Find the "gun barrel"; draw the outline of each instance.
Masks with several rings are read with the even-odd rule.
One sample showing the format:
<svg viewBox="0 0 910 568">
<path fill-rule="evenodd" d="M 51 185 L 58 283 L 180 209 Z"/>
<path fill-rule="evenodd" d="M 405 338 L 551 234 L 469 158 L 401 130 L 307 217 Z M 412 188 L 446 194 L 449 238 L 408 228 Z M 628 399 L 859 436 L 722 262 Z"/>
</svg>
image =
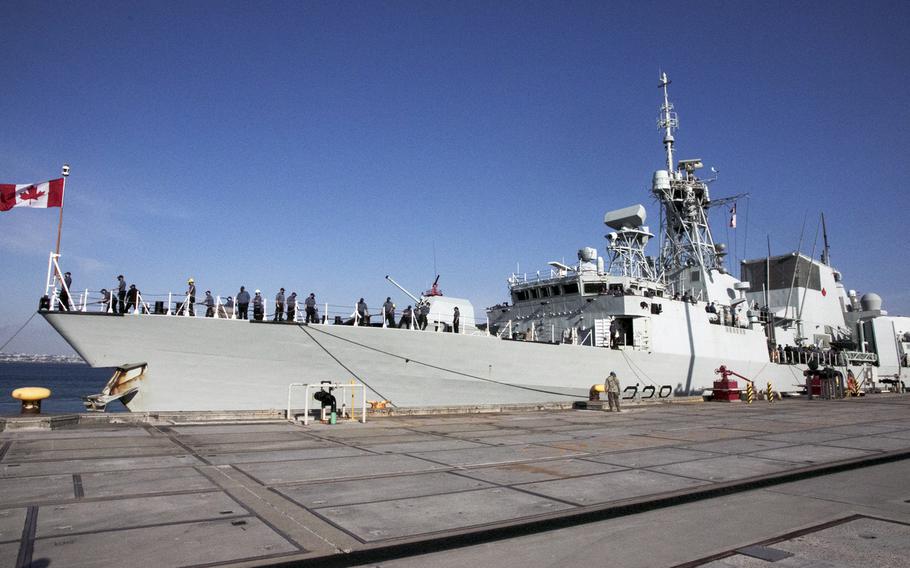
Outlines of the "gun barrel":
<svg viewBox="0 0 910 568">
<path fill-rule="evenodd" d="M 416 297 L 392 278 L 388 275 L 386 275 L 386 279 L 390 282 L 396 287 L 412 299 L 415 303 L 419 303 L 421 300 Z"/>
</svg>

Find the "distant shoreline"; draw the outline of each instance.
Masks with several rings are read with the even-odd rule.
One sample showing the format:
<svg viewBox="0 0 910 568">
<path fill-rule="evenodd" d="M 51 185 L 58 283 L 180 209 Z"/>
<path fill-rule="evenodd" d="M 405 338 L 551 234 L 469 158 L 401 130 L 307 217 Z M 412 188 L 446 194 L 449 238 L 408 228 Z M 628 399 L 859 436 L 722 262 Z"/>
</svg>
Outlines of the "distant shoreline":
<svg viewBox="0 0 910 568">
<path fill-rule="evenodd" d="M 0 353 L 0 363 L 28 363 L 45 364 L 49 363 L 60 364 L 85 364 L 85 361 L 78 355 L 56 355 L 36 354 L 14 353 Z"/>
</svg>

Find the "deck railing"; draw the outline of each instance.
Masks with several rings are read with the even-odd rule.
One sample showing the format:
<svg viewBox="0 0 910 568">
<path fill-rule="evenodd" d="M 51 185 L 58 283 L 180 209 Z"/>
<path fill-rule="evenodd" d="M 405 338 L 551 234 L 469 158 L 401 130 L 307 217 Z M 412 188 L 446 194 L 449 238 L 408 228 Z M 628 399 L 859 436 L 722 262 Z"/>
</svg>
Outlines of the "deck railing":
<svg viewBox="0 0 910 568">
<path fill-rule="evenodd" d="M 69 311 L 104 313 L 112 315 L 212 319 L 225 319 L 239 321 L 239 310 L 236 302 L 214 295 L 210 304 L 197 296 L 195 302 L 191 304 L 188 294 L 128 292 L 121 304 L 117 290 L 107 291 L 85 289 L 69 302 Z M 354 305 L 323 303 L 316 306 L 316 325 L 346 325 L 401 328 L 413 330 L 452 331 L 451 322 L 437 321 L 432 313 L 424 327 L 413 310 L 410 319 L 405 318 L 402 310 L 396 309 L 392 318 L 395 325 L 391 324 L 381 309 L 368 311 L 366 317 L 362 317 Z M 263 297 L 261 301 L 261 311 L 256 309 L 252 301 L 248 307 L 248 320 L 304 323 L 307 318 L 305 305 L 298 299 L 292 317 L 288 317 L 287 302 L 280 315 L 276 314 L 275 301 Z M 487 318 L 473 318 L 461 315 L 459 334 L 486 334 Z M 50 292 L 50 311 L 60 311 L 62 307 L 60 302 L 61 288 L 57 287 Z"/>
</svg>

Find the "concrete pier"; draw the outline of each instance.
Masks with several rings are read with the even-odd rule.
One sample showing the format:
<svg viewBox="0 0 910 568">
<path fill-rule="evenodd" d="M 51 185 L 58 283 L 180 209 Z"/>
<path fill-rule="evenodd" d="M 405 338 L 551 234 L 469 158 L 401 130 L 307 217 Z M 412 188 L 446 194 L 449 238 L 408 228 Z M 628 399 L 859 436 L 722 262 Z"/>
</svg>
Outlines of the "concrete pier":
<svg viewBox="0 0 910 568">
<path fill-rule="evenodd" d="M 686 404 L 630 408 L 622 413 L 563 410 L 487 414 L 373 417 L 369 422 L 307 425 L 263 418 L 253 422 L 210 421 L 193 425 L 157 416 L 153 421 L 122 417 L 58 418 L 57 429 L 47 429 L 51 423 L 7 418 L 0 436 L 0 566 L 255 566 L 296 562 L 324 565 L 395 565 L 417 555 L 469 556 L 473 546 L 506 547 L 517 539 L 545 539 L 554 531 L 574 531 L 636 515 L 669 515 L 700 503 L 741 500 L 748 492 L 900 463 L 910 455 L 910 397 L 878 395 L 838 401 L 788 400 L 750 405 Z M 688 550 L 680 548 L 650 565 L 733 561 L 720 559 L 730 543 L 722 540 Z M 910 497 L 905 476 L 900 484 L 906 500 Z M 521 565 L 544 565 L 526 557 Z"/>
</svg>

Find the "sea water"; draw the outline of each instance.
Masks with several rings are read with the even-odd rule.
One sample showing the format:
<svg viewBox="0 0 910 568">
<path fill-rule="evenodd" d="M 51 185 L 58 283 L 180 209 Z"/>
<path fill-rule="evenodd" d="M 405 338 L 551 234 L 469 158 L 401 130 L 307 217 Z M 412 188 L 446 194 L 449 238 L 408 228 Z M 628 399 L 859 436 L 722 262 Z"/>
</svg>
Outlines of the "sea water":
<svg viewBox="0 0 910 568">
<path fill-rule="evenodd" d="M 85 364 L 69 363 L 24 363 L 0 362 L 0 415 L 16 415 L 20 413 L 21 401 L 11 398 L 11 392 L 16 388 L 32 386 L 51 389 L 51 397 L 42 401 L 42 414 L 61 414 L 79 412 L 85 412 L 81 396 L 100 393 L 113 374 L 114 369 L 102 368 L 92 368 Z M 127 410 L 120 402 L 112 402 L 105 412 L 120 412 Z"/>
</svg>

